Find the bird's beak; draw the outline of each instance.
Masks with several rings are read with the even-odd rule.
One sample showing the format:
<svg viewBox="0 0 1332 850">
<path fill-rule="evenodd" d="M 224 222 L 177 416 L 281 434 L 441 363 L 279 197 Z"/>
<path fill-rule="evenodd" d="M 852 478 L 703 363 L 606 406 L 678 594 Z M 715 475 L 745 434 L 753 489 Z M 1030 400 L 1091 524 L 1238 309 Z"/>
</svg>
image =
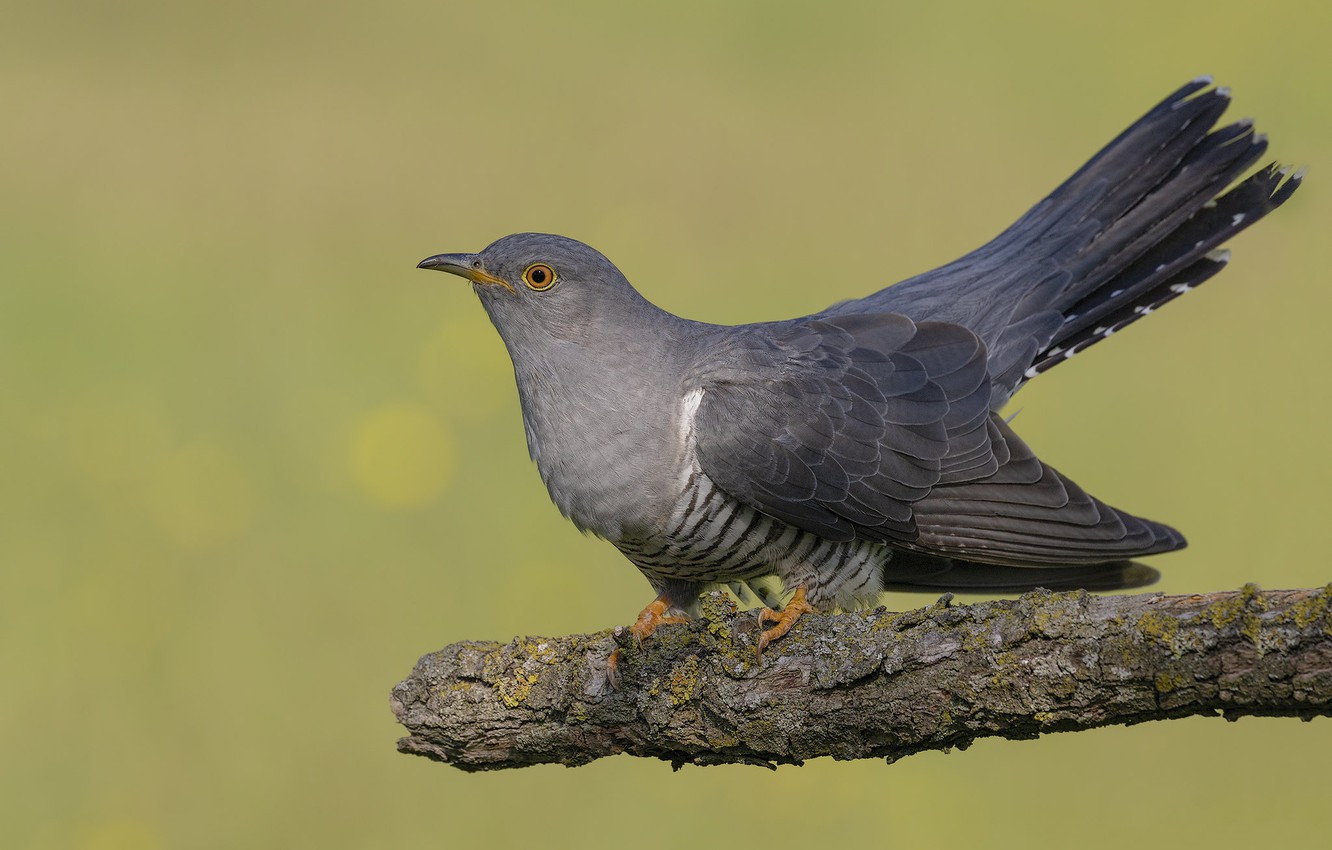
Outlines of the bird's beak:
<svg viewBox="0 0 1332 850">
<path fill-rule="evenodd" d="M 417 268 L 438 270 L 460 276 L 479 284 L 498 285 L 511 292 L 513 288 L 508 282 L 485 271 L 479 255 L 463 253 L 433 255 L 418 263 Z"/>
</svg>

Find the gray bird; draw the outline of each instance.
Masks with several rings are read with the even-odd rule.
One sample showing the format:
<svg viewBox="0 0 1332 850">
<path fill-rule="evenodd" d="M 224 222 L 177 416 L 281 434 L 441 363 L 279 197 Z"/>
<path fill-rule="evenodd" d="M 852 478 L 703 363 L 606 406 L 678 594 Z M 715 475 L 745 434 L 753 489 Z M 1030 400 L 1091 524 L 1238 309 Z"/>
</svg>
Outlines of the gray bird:
<svg viewBox="0 0 1332 850">
<path fill-rule="evenodd" d="M 607 258 L 587 245 L 556 235 L 525 233 L 503 237 L 477 254 L 439 254 L 418 265 L 467 277 L 506 345 L 514 366 L 529 450 L 557 507 L 581 529 L 607 539 L 644 573 L 658 595 L 632 627 L 640 641 L 662 623 L 679 621 L 706 584 L 746 582 L 774 575 L 795 594 L 780 613 L 764 608 L 760 650 L 810 609 L 855 606 L 891 587 L 944 589 L 1131 586 L 1144 578 L 1127 559 L 1182 548 L 1186 541 L 1175 529 L 1110 508 L 1038 458 L 998 413 L 1019 386 L 1213 277 L 1229 260 L 1219 245 L 1290 198 L 1303 176 L 1272 164 L 1228 189 L 1268 147 L 1248 119 L 1212 129 L 1229 104 L 1229 92 L 1200 77 L 1169 95 L 997 238 L 956 261 L 861 298 L 797 319 L 731 327 L 677 317 L 647 302 Z"/>
</svg>

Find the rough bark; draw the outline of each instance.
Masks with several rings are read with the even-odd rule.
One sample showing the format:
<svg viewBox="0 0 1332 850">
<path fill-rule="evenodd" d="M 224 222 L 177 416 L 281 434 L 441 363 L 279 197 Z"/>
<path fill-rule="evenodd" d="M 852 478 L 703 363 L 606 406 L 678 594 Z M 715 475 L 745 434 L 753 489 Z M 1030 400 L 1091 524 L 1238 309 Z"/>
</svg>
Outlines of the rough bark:
<svg viewBox="0 0 1332 850">
<path fill-rule="evenodd" d="M 553 762 L 573 766 L 618 753 L 657 757 L 679 764 L 751 763 L 772 766 L 818 757 L 896 759 L 919 751 L 964 748 L 978 737 L 1035 738 L 1040 734 L 1195 715 L 1312 717 L 1332 714 L 1332 585 L 1321 589 L 1261 592 L 1251 585 L 1239 591 L 1186 596 L 1113 596 L 1037 591 L 1012 600 L 953 606 L 947 596 L 931 607 L 900 613 L 873 611 L 826 616 L 808 615 L 756 660 L 754 614 L 739 614 L 728 596 L 706 596 L 701 617 L 691 624 L 665 626 L 637 648 L 624 629 L 554 638 L 520 638 L 507 643 L 463 642 L 425 656 L 392 693 L 392 709 L 409 733 L 397 748 L 475 771 Z M 609 673 L 608 658 L 618 650 L 618 661 Z"/>
</svg>

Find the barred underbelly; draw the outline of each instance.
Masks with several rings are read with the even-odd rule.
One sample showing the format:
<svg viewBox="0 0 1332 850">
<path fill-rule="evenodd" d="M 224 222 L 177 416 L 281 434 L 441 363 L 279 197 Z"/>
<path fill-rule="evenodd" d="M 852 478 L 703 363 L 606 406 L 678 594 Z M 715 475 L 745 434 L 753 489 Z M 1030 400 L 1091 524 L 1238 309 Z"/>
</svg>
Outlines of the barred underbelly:
<svg viewBox="0 0 1332 850">
<path fill-rule="evenodd" d="M 663 580 L 698 582 L 742 581 L 775 574 L 789 587 L 805 586 L 812 604 L 831 603 L 842 607 L 881 590 L 883 566 L 891 555 L 886 546 L 867 540 L 835 542 L 801 530 L 740 503 L 713 485 L 712 481 L 695 467 L 685 480 L 685 487 L 662 531 L 645 540 L 620 540 L 616 545 L 655 585 Z"/>
</svg>

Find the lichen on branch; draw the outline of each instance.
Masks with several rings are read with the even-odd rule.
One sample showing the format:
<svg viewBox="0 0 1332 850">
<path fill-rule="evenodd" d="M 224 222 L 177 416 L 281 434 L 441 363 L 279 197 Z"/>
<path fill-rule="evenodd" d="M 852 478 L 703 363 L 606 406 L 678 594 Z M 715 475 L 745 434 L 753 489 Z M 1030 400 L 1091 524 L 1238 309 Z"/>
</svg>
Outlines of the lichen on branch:
<svg viewBox="0 0 1332 850">
<path fill-rule="evenodd" d="M 624 629 L 554 638 L 518 638 L 508 643 L 462 642 L 425 656 L 393 691 L 392 708 L 408 732 L 398 749 L 477 771 L 552 762 L 573 766 L 622 752 L 684 764 L 751 763 L 772 766 L 820 757 L 895 759 L 924 750 L 964 748 L 979 737 L 1034 738 L 1041 734 L 1194 715 L 1311 717 L 1332 714 L 1332 585 L 1319 589 L 1264 592 L 1249 584 L 1239 591 L 1184 596 L 1115 596 L 1037 591 L 1015 599 L 955 606 L 947 596 L 931 607 L 898 613 L 883 610 L 803 617 L 792 631 L 756 658 L 757 620 L 719 592 L 703 599 L 702 616 L 690 624 L 664 626 L 639 648 Z"/>
</svg>

